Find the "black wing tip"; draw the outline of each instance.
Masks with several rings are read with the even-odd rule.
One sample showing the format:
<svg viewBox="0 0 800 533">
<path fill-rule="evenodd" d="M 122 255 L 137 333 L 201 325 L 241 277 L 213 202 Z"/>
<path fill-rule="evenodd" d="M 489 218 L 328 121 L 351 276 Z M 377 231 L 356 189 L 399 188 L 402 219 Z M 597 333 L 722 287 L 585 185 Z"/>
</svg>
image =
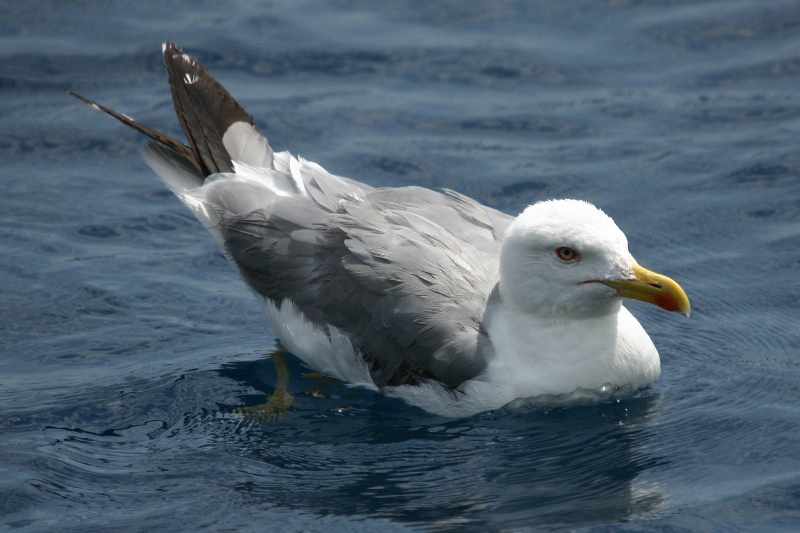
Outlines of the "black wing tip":
<svg viewBox="0 0 800 533">
<path fill-rule="evenodd" d="M 124 115 L 117 113 L 110 109 L 71 90 L 66 90 L 66 93 L 72 96 L 82 102 L 92 107 L 97 110 L 105 113 L 119 120 L 123 120 L 119 117 L 124 117 Z"/>
<path fill-rule="evenodd" d="M 164 62 L 168 65 L 174 62 L 178 59 L 180 59 L 189 64 L 190 67 L 195 68 L 203 69 L 201 63 L 189 55 L 185 53 L 179 45 L 172 41 L 167 41 L 162 44 L 162 51 Z"/>
<path fill-rule="evenodd" d="M 205 176 L 220 172 L 233 172 L 233 163 L 222 139 L 229 127 L 236 122 L 244 122 L 256 129 L 254 120 L 222 85 L 218 83 L 202 64 L 187 54 L 174 41 L 162 42 L 163 56 L 175 110 L 189 145 L 184 144 L 144 125 L 125 115 L 118 113 L 75 92 L 67 90 L 68 94 L 98 110 L 111 116 L 193 161 L 194 166 Z"/>
<path fill-rule="evenodd" d="M 66 90 L 65 92 L 70 95 L 81 101 L 90 105 L 94 102 L 86 98 L 81 95 L 70 90 Z"/>
<path fill-rule="evenodd" d="M 201 62 L 183 51 L 180 46 L 170 40 L 162 44 L 163 59 L 166 67 L 170 83 L 179 81 L 184 84 L 193 84 L 199 81 L 205 83 L 216 91 L 227 94 L 226 90 L 214 79 Z"/>
<path fill-rule="evenodd" d="M 184 54 L 183 50 L 175 42 L 171 41 L 167 41 L 162 44 L 162 53 L 166 62 L 168 60 L 169 56 L 182 55 Z"/>
<path fill-rule="evenodd" d="M 126 115 L 117 112 L 109 108 L 91 100 L 71 90 L 66 90 L 67 93 L 80 101 L 138 131 L 165 147 L 180 154 L 185 158 L 191 162 L 196 170 L 201 170 L 199 165 L 196 161 L 190 147 L 173 138 L 139 122 Z"/>
</svg>

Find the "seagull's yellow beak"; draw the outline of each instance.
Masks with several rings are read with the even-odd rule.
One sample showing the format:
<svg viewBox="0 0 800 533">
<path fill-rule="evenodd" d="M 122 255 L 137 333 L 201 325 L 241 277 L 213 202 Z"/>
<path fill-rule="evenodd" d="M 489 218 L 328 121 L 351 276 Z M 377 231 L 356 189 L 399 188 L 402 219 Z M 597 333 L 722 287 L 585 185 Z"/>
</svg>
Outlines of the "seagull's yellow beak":
<svg viewBox="0 0 800 533">
<path fill-rule="evenodd" d="M 682 312 L 688 317 L 691 312 L 690 302 L 685 292 L 674 280 L 646 269 L 638 265 L 633 265 L 634 279 L 614 281 L 603 281 L 603 283 L 617 290 L 619 297 L 628 298 L 650 303 L 672 312 Z"/>
</svg>

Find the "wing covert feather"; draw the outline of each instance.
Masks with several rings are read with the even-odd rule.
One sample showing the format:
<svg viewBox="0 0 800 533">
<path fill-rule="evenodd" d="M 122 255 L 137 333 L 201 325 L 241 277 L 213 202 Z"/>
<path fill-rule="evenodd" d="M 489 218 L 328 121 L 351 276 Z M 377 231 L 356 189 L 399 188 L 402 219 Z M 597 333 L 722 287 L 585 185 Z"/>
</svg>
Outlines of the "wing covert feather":
<svg viewBox="0 0 800 533">
<path fill-rule="evenodd" d="M 452 388 L 481 373 L 491 350 L 480 323 L 487 300 L 496 282 L 499 247 L 495 224 L 487 209 L 463 197 L 416 188 L 372 190 L 361 198 L 352 190 L 332 203 L 333 187 L 349 189 L 347 181 L 331 182 L 324 177 L 312 188 L 326 197 L 291 196 L 278 198 L 267 208 L 223 220 L 220 225 L 226 248 L 250 286 L 265 297 L 278 301 L 288 298 L 314 323 L 330 324 L 347 333 L 368 364 L 377 386 L 394 385 L 433 378 Z M 316 166 L 303 179 L 320 174 Z"/>
</svg>

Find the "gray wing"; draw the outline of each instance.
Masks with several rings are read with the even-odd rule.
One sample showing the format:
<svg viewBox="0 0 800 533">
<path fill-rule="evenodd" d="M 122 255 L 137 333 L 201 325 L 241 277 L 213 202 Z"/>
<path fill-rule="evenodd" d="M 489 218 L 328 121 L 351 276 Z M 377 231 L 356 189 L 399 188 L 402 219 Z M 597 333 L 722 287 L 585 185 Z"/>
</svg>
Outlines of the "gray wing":
<svg viewBox="0 0 800 533">
<path fill-rule="evenodd" d="M 372 190 L 362 197 L 347 194 L 347 182 L 321 180 L 328 191 L 324 197 L 292 196 L 280 197 L 268 208 L 223 220 L 220 225 L 226 250 L 249 285 L 263 296 L 278 301 L 290 298 L 309 319 L 318 324 L 331 324 L 346 333 L 369 365 L 376 386 L 396 385 L 434 378 L 451 388 L 478 375 L 485 367 L 492 350 L 480 323 L 487 300 L 496 282 L 500 239 L 511 218 L 453 192 L 440 193 L 416 187 Z"/>
</svg>

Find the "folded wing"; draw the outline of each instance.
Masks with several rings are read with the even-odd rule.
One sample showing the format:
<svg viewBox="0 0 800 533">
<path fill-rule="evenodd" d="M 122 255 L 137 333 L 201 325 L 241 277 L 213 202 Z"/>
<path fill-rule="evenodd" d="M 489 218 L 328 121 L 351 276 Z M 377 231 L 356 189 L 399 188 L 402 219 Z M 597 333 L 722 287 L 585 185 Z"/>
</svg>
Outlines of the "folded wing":
<svg viewBox="0 0 800 533">
<path fill-rule="evenodd" d="M 163 51 L 175 108 L 189 145 L 168 137 L 125 116 L 78 97 L 154 139 L 145 157 L 162 179 L 211 231 L 250 287 L 261 296 L 279 304 L 289 299 L 315 325 L 333 326 L 348 335 L 354 348 L 367 364 L 374 382 L 380 387 L 436 380 L 451 388 L 482 373 L 493 352 L 480 322 L 496 282 L 500 242 L 511 218 L 452 191 L 436 192 L 420 188 L 378 189 L 331 174 L 315 163 L 292 157 L 288 152 L 274 153 L 252 119 L 223 87 L 199 63 L 168 42 Z"/>
</svg>

